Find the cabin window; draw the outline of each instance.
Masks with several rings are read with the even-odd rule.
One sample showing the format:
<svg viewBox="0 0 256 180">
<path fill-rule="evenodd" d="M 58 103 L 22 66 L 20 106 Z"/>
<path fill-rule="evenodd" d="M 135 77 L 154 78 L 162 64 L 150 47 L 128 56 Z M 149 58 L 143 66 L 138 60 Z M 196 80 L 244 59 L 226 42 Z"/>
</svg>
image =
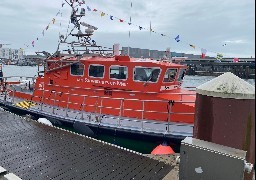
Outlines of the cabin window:
<svg viewBox="0 0 256 180">
<path fill-rule="evenodd" d="M 82 76 L 84 73 L 84 65 L 80 63 L 75 63 L 77 64 L 72 64 L 71 67 L 71 75 L 78 76 Z"/>
<path fill-rule="evenodd" d="M 103 78 L 104 76 L 104 66 L 102 65 L 90 65 L 89 70 L 89 76 L 92 77 L 99 78 Z"/>
<path fill-rule="evenodd" d="M 115 79 L 126 80 L 127 78 L 128 71 L 127 70 L 128 68 L 124 66 L 111 66 L 110 69 L 110 79 Z"/>
<path fill-rule="evenodd" d="M 164 77 L 164 82 L 173 82 L 175 80 L 177 72 L 177 69 L 167 69 L 167 70 Z"/>
<path fill-rule="evenodd" d="M 186 69 L 181 69 L 179 70 L 178 81 L 182 81 L 185 75 L 186 71 Z"/>
<path fill-rule="evenodd" d="M 136 67 L 134 71 L 134 79 L 135 81 L 150 82 L 157 82 L 158 80 L 158 79 L 160 72 L 160 68 L 152 68 L 140 67 Z"/>
</svg>

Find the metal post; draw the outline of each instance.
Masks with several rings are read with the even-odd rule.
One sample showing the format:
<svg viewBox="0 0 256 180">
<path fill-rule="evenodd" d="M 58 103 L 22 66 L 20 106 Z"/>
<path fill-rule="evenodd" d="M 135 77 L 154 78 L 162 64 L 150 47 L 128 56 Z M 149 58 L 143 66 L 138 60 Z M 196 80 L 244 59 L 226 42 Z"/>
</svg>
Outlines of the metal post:
<svg viewBox="0 0 256 180">
<path fill-rule="evenodd" d="M 82 113 L 81 119 L 83 120 L 84 119 L 83 112 L 84 112 L 85 100 L 86 98 L 85 95 L 83 99 L 82 110 L 81 109 Z"/>
<path fill-rule="evenodd" d="M 68 96 L 68 99 L 66 111 L 66 117 L 68 117 L 68 111 L 70 98 L 70 93 Z"/>
<path fill-rule="evenodd" d="M 4 84 L 4 88 L 5 92 L 4 101 L 8 100 L 7 99 L 7 83 L 5 82 Z"/>
<path fill-rule="evenodd" d="M 118 126 L 121 126 L 120 122 L 121 124 L 120 120 L 122 115 L 123 108 L 123 105 L 124 99 L 122 99 L 120 105 L 119 119 Z"/>
<path fill-rule="evenodd" d="M 170 121 L 171 109 L 173 102 L 174 101 L 168 101 L 168 106 L 169 104 L 168 109 L 168 122 L 167 131 L 169 134 L 170 130 Z"/>
<path fill-rule="evenodd" d="M 143 126 L 144 121 L 143 123 L 144 116 L 145 106 L 145 101 L 142 101 L 142 128 L 141 126 L 142 132 L 144 127 Z"/>
<path fill-rule="evenodd" d="M 58 92 L 55 91 L 54 99 L 54 103 L 52 111 L 53 114 L 56 114 L 54 113 L 56 102 L 56 93 Z"/>
<path fill-rule="evenodd" d="M 43 95 L 41 99 L 41 110 L 42 112 L 42 108 L 44 99 L 44 93 L 45 95 L 44 90 L 43 88 L 42 92 L 43 90 Z"/>
<path fill-rule="evenodd" d="M 102 114 L 102 111 L 103 99 L 101 99 L 100 108 L 99 114 Z"/>
<path fill-rule="evenodd" d="M 13 95 L 12 99 L 12 103 L 14 103 L 14 98 L 15 88 L 13 88 L 13 92 L 12 97 Z"/>
</svg>

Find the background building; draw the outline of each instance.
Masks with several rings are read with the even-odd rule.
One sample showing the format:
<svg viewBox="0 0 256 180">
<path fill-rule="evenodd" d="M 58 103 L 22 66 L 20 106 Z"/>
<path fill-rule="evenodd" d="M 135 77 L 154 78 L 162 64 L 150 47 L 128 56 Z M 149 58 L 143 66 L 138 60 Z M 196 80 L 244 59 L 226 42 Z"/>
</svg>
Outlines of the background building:
<svg viewBox="0 0 256 180">
<path fill-rule="evenodd" d="M 23 58 L 24 53 L 23 49 L 18 49 L 4 48 L 0 48 L 0 58 L 1 60 L 5 60 L 18 61 L 18 60 Z"/>
<path fill-rule="evenodd" d="M 152 50 L 146 49 L 135 48 L 127 47 L 122 47 L 122 54 L 124 55 L 128 55 L 134 58 L 146 58 L 157 59 L 175 57 L 186 57 L 189 59 L 200 59 L 201 57 L 201 55 L 188 54 L 184 53 L 170 52 L 169 48 L 165 51 Z M 209 57 L 207 56 L 207 58 L 211 58 Z"/>
</svg>

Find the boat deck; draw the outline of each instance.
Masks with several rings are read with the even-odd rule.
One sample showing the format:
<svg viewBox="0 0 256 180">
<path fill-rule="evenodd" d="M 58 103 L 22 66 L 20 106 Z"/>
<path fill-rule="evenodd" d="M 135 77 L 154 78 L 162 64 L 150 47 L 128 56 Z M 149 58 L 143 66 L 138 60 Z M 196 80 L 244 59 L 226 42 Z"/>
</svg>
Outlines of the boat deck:
<svg viewBox="0 0 256 180">
<path fill-rule="evenodd" d="M 87 137 L 62 130 L 58 128 L 50 127 L 32 120 L 27 120 L 11 113 L 0 110 L 0 152 L 1 166 L 11 172 L 23 179 L 83 179 L 102 179 L 106 180 L 119 179 L 162 179 L 172 170 L 172 166 L 149 158 L 142 155 L 123 148 L 118 148 L 110 144 Z"/>
<path fill-rule="evenodd" d="M 163 122 L 157 121 L 141 120 L 123 117 L 106 115 L 94 113 L 75 110 L 42 104 L 35 104 L 31 106 L 26 106 L 22 105 L 17 107 L 17 103 L 24 102 L 24 99 L 21 99 L 6 95 L 6 99 L 3 93 L 0 97 L 0 103 L 7 103 L 12 106 L 19 109 L 34 113 L 39 114 L 46 116 L 56 117 L 58 119 L 62 119 L 63 121 L 70 122 L 78 121 L 97 126 L 102 126 L 110 128 L 116 128 L 126 130 L 130 130 L 140 132 L 145 132 L 149 133 L 162 134 L 174 136 L 185 137 L 193 135 L 193 125 L 189 124 L 181 123 Z"/>
</svg>

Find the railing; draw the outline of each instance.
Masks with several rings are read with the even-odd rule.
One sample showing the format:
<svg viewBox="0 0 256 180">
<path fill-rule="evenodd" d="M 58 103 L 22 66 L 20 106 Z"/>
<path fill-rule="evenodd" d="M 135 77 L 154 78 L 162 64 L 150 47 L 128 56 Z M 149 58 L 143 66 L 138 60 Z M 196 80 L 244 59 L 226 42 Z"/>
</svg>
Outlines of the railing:
<svg viewBox="0 0 256 180">
<path fill-rule="evenodd" d="M 115 98 L 109 97 L 93 96 L 77 94 L 69 93 L 62 93 L 62 95 L 67 95 L 67 100 L 61 100 L 56 99 L 58 91 L 49 90 L 35 89 L 42 92 L 40 96 L 33 96 L 33 98 L 38 98 L 40 103 L 38 104 L 42 112 L 43 110 L 43 106 L 45 101 L 53 101 L 52 112 L 55 115 L 55 108 L 60 107 L 60 103 L 65 103 L 66 107 L 61 108 L 66 108 L 65 117 L 68 117 L 68 113 L 70 108 L 70 104 L 75 105 L 82 105 L 80 110 L 82 113 L 81 119 L 84 119 L 84 112 L 90 113 L 94 113 L 98 115 L 106 115 L 102 113 L 103 108 L 106 109 L 119 110 L 119 117 L 112 117 L 117 120 L 115 126 L 129 127 L 133 124 L 141 124 L 140 126 L 137 125 L 132 128 L 136 128 L 140 127 L 141 131 L 148 130 L 155 130 L 155 127 L 151 129 L 149 125 L 159 124 L 167 126 L 166 132 L 168 133 L 172 130 L 170 129 L 171 125 L 180 126 L 186 126 L 189 124 L 179 123 L 171 123 L 171 115 L 179 114 L 182 115 L 194 115 L 194 113 L 181 112 L 177 113 L 178 112 L 172 112 L 172 105 L 173 107 L 172 101 L 162 100 L 147 100 L 133 99 Z M 159 103 L 157 102 L 166 103 L 168 106 L 167 111 L 150 111 L 145 109 L 145 103 L 152 102 Z M 153 121 L 145 118 L 146 113 L 166 114 L 168 118 L 167 117 L 167 121 Z M 141 109 L 125 108 L 123 103 L 129 101 L 134 101 L 143 103 Z M 124 111 L 137 112 L 141 112 L 141 119 L 139 120 L 123 116 Z M 119 107 L 108 106 L 103 106 L 104 100 L 117 100 L 121 102 Z M 183 101 L 183 95 L 195 95 L 193 94 L 169 93 L 172 94 L 181 95 L 181 101 L 175 101 L 175 103 L 189 103 L 194 104 L 194 101 Z M 71 102 L 71 99 L 73 96 L 82 98 L 82 104 L 75 102 Z M 85 101 L 89 98 L 95 98 L 98 100 L 94 101 L 99 104 L 89 104 Z M 14 103 L 16 89 L 13 87 L 11 96 L 9 93 L 12 98 L 11 102 Z M 86 107 L 91 107 L 95 109 L 95 112 L 89 112 L 85 111 Z M 45 97 L 47 92 L 55 93 L 54 94 L 53 98 Z M 99 118 L 99 123 L 103 123 L 107 124 L 106 122 L 102 122 L 102 118 Z M 129 126 L 124 124 L 127 122 L 132 122 Z M 74 89 L 80 88 L 78 87 L 69 88 Z M 163 131 L 162 129 L 158 131 Z M 99 108 L 99 110 L 96 109 Z"/>
</svg>

